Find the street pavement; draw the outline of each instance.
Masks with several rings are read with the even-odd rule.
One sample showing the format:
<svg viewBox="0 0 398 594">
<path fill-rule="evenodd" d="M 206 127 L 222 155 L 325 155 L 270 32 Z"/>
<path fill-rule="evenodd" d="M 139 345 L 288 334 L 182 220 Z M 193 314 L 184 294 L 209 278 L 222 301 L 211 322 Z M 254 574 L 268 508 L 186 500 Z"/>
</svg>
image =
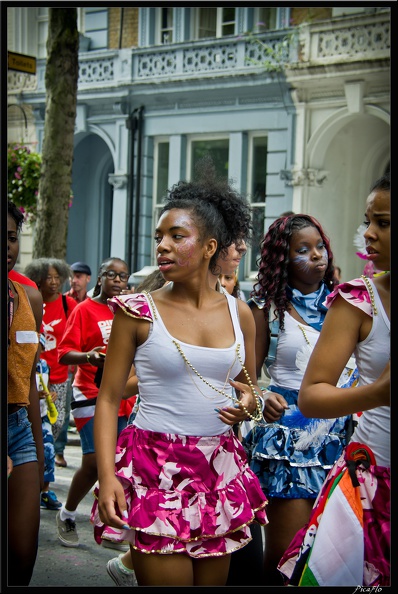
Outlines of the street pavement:
<svg viewBox="0 0 398 594">
<path fill-rule="evenodd" d="M 93 527 L 89 519 L 94 495 L 90 492 L 78 506 L 76 521 L 80 544 L 79 548 L 69 548 L 62 546 L 57 537 L 56 518 L 56 511 L 41 509 L 41 517 L 38 553 L 30 587 L 117 587 L 107 573 L 106 564 L 109 559 L 119 555 L 120 551 L 104 548 L 96 543 L 93 536 Z M 78 433 L 68 432 L 68 442 L 64 455 L 68 464 L 66 468 L 55 467 L 55 482 L 50 485 L 55 492 L 60 502 L 65 503 L 69 487 L 75 471 L 79 468 L 81 460 L 81 448 Z"/>
</svg>

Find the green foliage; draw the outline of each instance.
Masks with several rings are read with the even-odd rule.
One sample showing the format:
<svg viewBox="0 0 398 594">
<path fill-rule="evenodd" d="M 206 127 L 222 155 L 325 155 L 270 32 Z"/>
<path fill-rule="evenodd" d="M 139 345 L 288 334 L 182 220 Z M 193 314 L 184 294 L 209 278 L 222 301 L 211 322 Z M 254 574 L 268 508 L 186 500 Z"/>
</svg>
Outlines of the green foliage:
<svg viewBox="0 0 398 594">
<path fill-rule="evenodd" d="M 245 33 L 245 38 L 253 48 L 249 52 L 249 57 L 246 58 L 247 62 L 263 68 L 268 72 L 283 72 L 285 68 L 291 61 L 291 47 L 297 43 L 299 27 L 296 27 L 287 33 L 282 39 L 275 42 L 269 41 L 264 41 L 256 35 L 251 32 Z"/>
<path fill-rule="evenodd" d="M 42 160 L 41 155 L 30 150 L 27 146 L 20 144 L 10 144 L 8 147 L 8 198 L 18 206 L 25 215 L 25 222 L 34 223 L 37 217 L 37 206 L 39 185 L 39 181 L 41 174 L 41 168 Z"/>
</svg>

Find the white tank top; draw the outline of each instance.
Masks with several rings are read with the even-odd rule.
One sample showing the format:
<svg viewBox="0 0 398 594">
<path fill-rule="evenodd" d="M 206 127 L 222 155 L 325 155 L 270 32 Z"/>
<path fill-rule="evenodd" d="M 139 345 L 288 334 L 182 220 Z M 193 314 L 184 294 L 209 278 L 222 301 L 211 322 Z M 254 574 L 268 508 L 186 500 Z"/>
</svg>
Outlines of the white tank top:
<svg viewBox="0 0 398 594">
<path fill-rule="evenodd" d="M 355 351 L 355 356 L 359 374 L 358 385 L 366 385 L 375 381 L 381 374 L 390 357 L 390 321 L 383 307 L 382 302 L 373 281 L 369 279 L 373 290 L 375 303 L 377 310 L 377 315 L 373 315 L 373 321 L 371 331 L 365 340 L 357 344 Z M 351 440 L 361 442 L 368 445 L 372 450 L 376 458 L 376 465 L 390 467 L 390 407 L 382 406 L 363 412 Z"/>
<path fill-rule="evenodd" d="M 299 390 L 307 363 L 312 349 L 310 349 L 306 339 L 307 338 L 311 346 L 314 347 L 319 337 L 319 332 L 313 328 L 304 324 L 301 324 L 296 320 L 286 311 L 284 317 L 284 331 L 279 330 L 275 361 L 269 368 L 269 373 L 271 378 L 270 385 L 279 386 L 290 389 Z M 304 362 L 300 366 L 300 358 Z"/>
<path fill-rule="evenodd" d="M 154 303 L 152 328 L 145 343 L 137 348 L 134 362 L 139 380 L 138 384 L 140 399 L 138 412 L 133 424 L 142 429 L 165 433 L 196 436 L 206 436 L 221 435 L 231 428 L 220 420 L 215 409 L 233 405 L 231 398 L 217 392 L 202 381 L 185 362 L 177 347 L 173 342 L 174 338 L 168 331 Z M 244 337 L 240 327 L 237 310 L 237 300 L 229 294 L 225 294 L 228 304 L 235 335 L 235 342 L 228 348 L 208 348 L 177 341 L 185 356 L 202 377 L 213 386 L 225 394 L 232 395 L 234 391 L 228 380 L 236 377 L 240 372 L 242 367 L 237 356 L 237 345 L 242 362 L 245 361 Z M 151 309 L 153 304 L 148 300 Z"/>
</svg>

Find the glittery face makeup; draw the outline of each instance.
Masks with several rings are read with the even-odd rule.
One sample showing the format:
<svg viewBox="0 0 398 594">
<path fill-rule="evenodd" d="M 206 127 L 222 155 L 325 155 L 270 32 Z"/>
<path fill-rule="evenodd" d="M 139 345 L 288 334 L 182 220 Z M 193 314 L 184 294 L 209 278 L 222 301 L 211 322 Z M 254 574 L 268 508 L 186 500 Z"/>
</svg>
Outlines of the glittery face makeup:
<svg viewBox="0 0 398 594">
<path fill-rule="evenodd" d="M 198 247 L 200 244 L 199 232 L 190 215 L 185 211 L 177 209 L 173 209 L 161 215 L 155 235 L 155 241 L 157 245 L 157 250 L 159 254 L 163 251 L 166 256 L 170 252 L 176 258 L 175 262 L 181 267 L 187 267 L 195 261 L 195 256 L 198 257 Z"/>
</svg>

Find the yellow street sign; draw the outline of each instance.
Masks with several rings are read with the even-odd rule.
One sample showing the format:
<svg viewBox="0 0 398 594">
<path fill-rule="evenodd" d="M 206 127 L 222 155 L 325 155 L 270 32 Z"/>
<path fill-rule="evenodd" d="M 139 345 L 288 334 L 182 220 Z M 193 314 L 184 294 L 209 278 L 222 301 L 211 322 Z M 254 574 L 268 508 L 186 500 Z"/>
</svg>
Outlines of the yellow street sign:
<svg viewBox="0 0 398 594">
<path fill-rule="evenodd" d="M 12 52 L 8 51 L 8 69 L 15 70 L 31 74 L 36 74 L 36 58 L 34 57 Z"/>
</svg>

